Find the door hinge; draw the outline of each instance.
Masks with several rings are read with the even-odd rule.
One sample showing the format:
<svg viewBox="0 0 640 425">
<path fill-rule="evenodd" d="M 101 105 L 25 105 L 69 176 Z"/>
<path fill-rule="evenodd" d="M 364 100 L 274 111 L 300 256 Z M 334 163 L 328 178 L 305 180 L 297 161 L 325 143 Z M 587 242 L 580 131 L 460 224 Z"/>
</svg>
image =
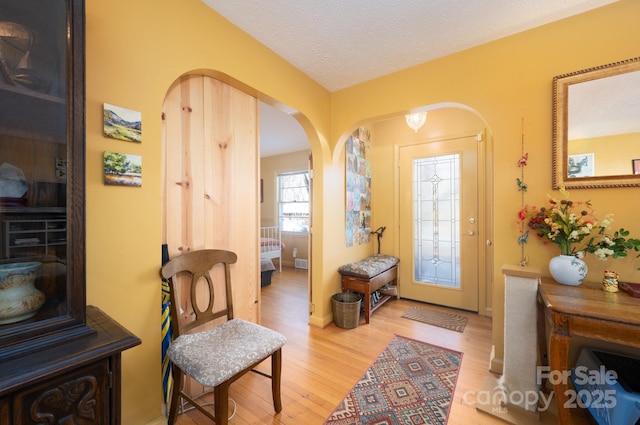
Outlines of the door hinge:
<svg viewBox="0 0 640 425">
<path fill-rule="evenodd" d="M 481 132 L 476 135 L 477 142 L 482 142 L 483 140 L 483 133 Z"/>
<path fill-rule="evenodd" d="M 108 374 L 108 387 L 109 389 L 113 388 L 113 371 L 109 371 Z"/>
<path fill-rule="evenodd" d="M 309 313 L 314 313 L 315 311 L 315 305 L 313 303 L 309 303 L 308 305 Z"/>
</svg>

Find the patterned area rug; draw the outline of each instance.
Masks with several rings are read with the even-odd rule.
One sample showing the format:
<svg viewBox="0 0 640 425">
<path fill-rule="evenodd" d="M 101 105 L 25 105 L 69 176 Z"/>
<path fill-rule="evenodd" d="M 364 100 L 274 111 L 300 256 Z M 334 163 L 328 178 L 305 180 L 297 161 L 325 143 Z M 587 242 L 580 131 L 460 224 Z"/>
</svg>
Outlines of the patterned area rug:
<svg viewBox="0 0 640 425">
<path fill-rule="evenodd" d="M 459 332 L 463 332 L 467 323 L 468 318 L 456 314 L 418 307 L 410 307 L 401 317 L 413 320 Z"/>
<path fill-rule="evenodd" d="M 404 337 L 396 335 L 388 345 L 324 423 L 326 425 L 412 425 L 416 424 L 441 425 L 446 424 L 463 354 Z"/>
</svg>

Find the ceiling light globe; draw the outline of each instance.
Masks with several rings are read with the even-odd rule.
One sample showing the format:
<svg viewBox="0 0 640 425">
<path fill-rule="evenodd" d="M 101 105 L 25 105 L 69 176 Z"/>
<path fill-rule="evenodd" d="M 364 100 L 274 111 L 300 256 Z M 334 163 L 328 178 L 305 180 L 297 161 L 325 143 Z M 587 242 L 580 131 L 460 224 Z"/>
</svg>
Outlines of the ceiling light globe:
<svg viewBox="0 0 640 425">
<path fill-rule="evenodd" d="M 427 115 L 426 111 L 411 114 L 407 114 L 405 117 L 407 125 L 416 132 L 425 124 Z"/>
</svg>

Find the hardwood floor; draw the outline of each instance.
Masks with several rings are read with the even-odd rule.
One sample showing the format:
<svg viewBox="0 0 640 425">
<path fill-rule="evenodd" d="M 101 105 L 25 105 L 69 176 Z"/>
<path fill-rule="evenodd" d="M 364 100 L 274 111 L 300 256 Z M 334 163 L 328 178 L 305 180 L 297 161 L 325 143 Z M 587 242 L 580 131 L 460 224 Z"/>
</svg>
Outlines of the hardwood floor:
<svg viewBox="0 0 640 425">
<path fill-rule="evenodd" d="M 323 329 L 308 326 L 306 270 L 283 268 L 282 272 L 275 271 L 271 286 L 262 287 L 262 324 L 283 333 L 289 339 L 283 349 L 282 410 L 278 415 L 274 413 L 271 397 L 270 380 L 253 373 L 246 375 L 231 386 L 230 396 L 238 405 L 230 424 L 267 424 L 308 425 L 321 424 L 349 391 L 395 334 L 413 338 L 464 353 L 448 424 L 451 425 L 477 425 L 504 424 L 504 422 L 488 414 L 476 410 L 474 406 L 475 396 L 482 390 L 486 378 L 493 376 L 488 370 L 491 346 L 491 319 L 466 312 L 455 312 L 470 318 L 463 334 L 400 317 L 406 309 L 419 303 L 405 300 L 389 301 L 372 315 L 368 326 L 362 317 L 358 328 L 347 330 L 331 325 Z M 205 424 L 207 419 L 195 410 L 179 416 L 177 425 Z M 260 365 L 269 372 L 269 363 Z"/>
</svg>

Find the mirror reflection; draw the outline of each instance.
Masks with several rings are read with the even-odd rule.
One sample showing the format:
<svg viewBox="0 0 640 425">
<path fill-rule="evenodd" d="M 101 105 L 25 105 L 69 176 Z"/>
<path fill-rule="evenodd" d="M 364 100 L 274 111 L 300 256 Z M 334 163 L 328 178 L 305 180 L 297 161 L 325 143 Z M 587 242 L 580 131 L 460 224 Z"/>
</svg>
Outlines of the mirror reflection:
<svg viewBox="0 0 640 425">
<path fill-rule="evenodd" d="M 640 156 L 640 85 L 640 57 L 625 61 L 554 77 L 554 162 L 554 189 L 564 185 L 566 188 L 610 187 L 635 186 L 640 185 L 640 175 L 633 172 Z"/>
</svg>

